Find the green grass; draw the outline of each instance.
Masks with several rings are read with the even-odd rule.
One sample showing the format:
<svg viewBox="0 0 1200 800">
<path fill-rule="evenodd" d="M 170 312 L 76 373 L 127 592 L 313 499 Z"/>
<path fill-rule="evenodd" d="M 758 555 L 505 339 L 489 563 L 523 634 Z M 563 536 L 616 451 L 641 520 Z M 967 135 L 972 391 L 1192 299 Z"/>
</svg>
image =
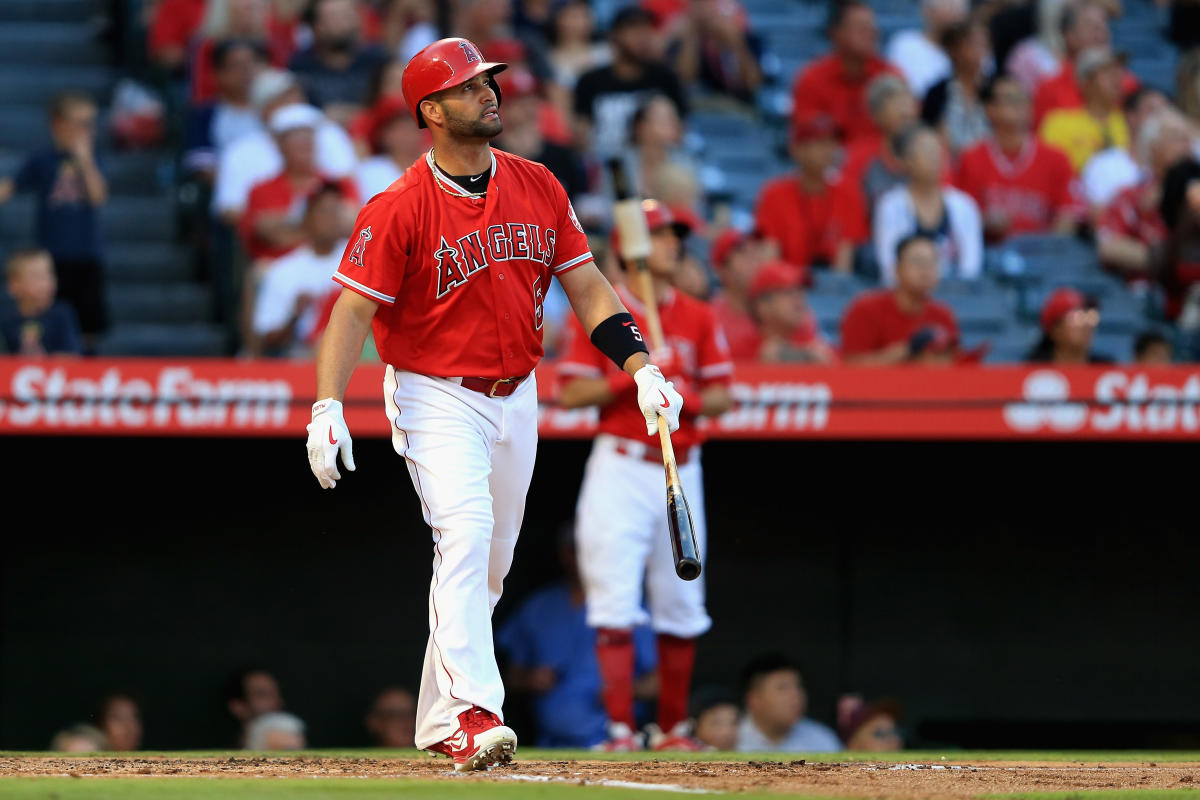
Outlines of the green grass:
<svg viewBox="0 0 1200 800">
<path fill-rule="evenodd" d="M 532 761 L 600 760 L 627 761 L 659 760 L 666 761 L 790 761 L 803 759 L 810 763 L 840 763 L 858 761 L 907 763 L 912 762 L 968 761 L 975 762 L 1013 761 L 1079 763 L 1200 763 L 1200 751 L 1008 751 L 974 750 L 905 751 L 890 753 L 761 753 L 725 752 L 650 754 L 646 753 L 600 753 L 584 750 L 551 750 L 520 748 L 517 759 Z M 142 751 L 135 753 L 111 753 L 101 754 L 115 757 L 226 758 L 287 757 L 372 758 L 407 759 L 429 757 L 420 751 L 384 749 L 318 749 L 299 751 L 267 752 L 218 750 L 179 751 Z M 71 757 L 77 755 L 52 752 L 30 752 L 0 751 L 0 757 Z"/>
</svg>

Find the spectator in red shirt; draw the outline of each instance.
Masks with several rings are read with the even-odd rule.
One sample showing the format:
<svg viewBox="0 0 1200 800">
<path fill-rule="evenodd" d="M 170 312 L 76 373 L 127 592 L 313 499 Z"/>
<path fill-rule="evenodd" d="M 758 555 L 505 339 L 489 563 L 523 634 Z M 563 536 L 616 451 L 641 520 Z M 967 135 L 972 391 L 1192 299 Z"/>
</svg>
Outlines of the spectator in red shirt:
<svg viewBox="0 0 1200 800">
<path fill-rule="evenodd" d="M 997 242 L 1012 234 L 1051 231 L 1066 234 L 1074 230 L 1083 212 L 1073 171 L 1066 155 L 1032 135 L 1030 100 L 1020 84 L 1013 76 L 998 74 L 985 83 L 980 94 L 993 133 L 961 155 L 955 183 L 974 198 L 983 216 L 985 237 L 988 242 Z"/>
<path fill-rule="evenodd" d="M 1138 183 L 1119 192 L 1098 219 L 1096 233 L 1100 260 L 1104 265 L 1131 280 L 1150 279 L 1152 270 L 1162 255 L 1162 248 L 1167 238 L 1167 228 L 1159 211 L 1163 188 L 1163 180 L 1167 170 L 1189 152 L 1192 144 L 1191 131 L 1185 118 L 1172 109 L 1166 109 L 1151 117 L 1142 125 L 1136 145 L 1140 160 L 1147 166 L 1148 174 Z"/>
<path fill-rule="evenodd" d="M 147 48 L 150 61 L 160 68 L 173 75 L 181 75 L 189 48 L 205 17 L 207 0 L 160 0 L 154 5 L 147 33 Z"/>
<path fill-rule="evenodd" d="M 296 104 L 277 109 L 271 116 L 269 127 L 276 140 L 283 159 L 283 170 L 272 178 L 255 185 L 251 191 L 240 225 L 247 254 L 252 261 L 278 258 L 303 242 L 302 213 L 305 199 L 326 180 L 317 167 L 315 159 L 314 132 L 322 117 L 320 111 L 311 106 Z M 349 221 L 342 234 L 348 236 L 358 207 L 358 195 L 352 179 L 346 178 L 338 182 L 343 191 Z"/>
<path fill-rule="evenodd" d="M 1047 298 L 1041 310 L 1040 317 L 1042 336 L 1027 358 L 1028 362 L 1065 365 L 1072 364 L 1096 364 L 1111 363 L 1113 358 L 1092 352 L 1092 344 L 1100 318 L 1097 301 L 1072 288 L 1063 287 L 1056 290 Z"/>
<path fill-rule="evenodd" d="M 753 351 L 753 342 L 758 336 L 757 326 L 750 312 L 749 288 L 755 274 L 767 258 L 764 249 L 753 236 L 731 227 L 720 233 L 713 241 L 710 251 L 710 262 L 720 282 L 721 288 L 712 299 L 711 306 L 729 341 L 732 353 Z"/>
<path fill-rule="evenodd" d="M 777 178 L 764 185 L 759 196 L 756 211 L 757 230 L 778 242 L 782 259 L 799 267 L 826 266 L 845 273 L 851 271 L 854 248 L 868 236 L 867 212 L 860 193 L 852 183 L 834 176 L 833 169 L 839 154 L 836 125 L 829 115 L 820 115 L 811 119 L 798 120 L 792 127 L 790 153 L 798 168 L 794 173 Z"/>
<path fill-rule="evenodd" d="M 804 291 L 805 270 L 781 261 L 769 261 L 758 269 L 749 287 L 750 310 L 757 323 L 757 334 L 754 338 L 739 342 L 739 350 L 735 352 L 731 347 L 731 355 L 737 360 L 755 360 L 771 363 L 791 362 L 827 363 L 833 360 L 834 352 L 821 334 L 818 323 L 807 303 Z"/>
<path fill-rule="evenodd" d="M 821 113 L 831 115 L 837 123 L 843 142 L 848 144 L 878 134 L 877 128 L 868 111 L 866 99 L 867 87 L 874 77 L 885 73 L 899 75 L 897 70 L 877 54 L 878 31 L 873 10 L 868 4 L 859 0 L 847 0 L 833 4 L 827 31 L 833 47 L 830 53 L 813 61 L 798 75 L 793 88 L 793 120 L 807 119 Z"/>
<path fill-rule="evenodd" d="M 908 128 L 917 120 L 919 110 L 915 99 L 904 80 L 890 73 L 878 76 L 867 88 L 867 107 L 879 134 L 862 139 L 846 148 L 843 181 L 859 190 L 863 206 L 869 215 L 879 197 L 891 188 L 904 182 L 906 175 L 904 165 L 893 145 L 898 134 Z"/>
<path fill-rule="evenodd" d="M 1057 74 L 1041 82 L 1036 89 L 1034 97 L 1034 122 L 1037 127 L 1050 111 L 1062 108 L 1078 108 L 1083 106 L 1083 97 L 1076 74 L 1075 60 L 1083 51 L 1093 47 L 1108 47 L 1111 39 L 1107 13 L 1101 5 L 1085 0 L 1081 0 L 1077 3 L 1066 5 L 1060 22 L 1065 51 L 1065 57 Z M 1127 93 L 1138 87 L 1137 79 L 1126 69 L 1122 83 L 1122 93 Z"/>
<path fill-rule="evenodd" d="M 896 285 L 890 289 L 869 291 L 855 299 L 844 315 L 841 328 L 841 351 L 844 361 L 849 364 L 885 366 L 909 363 L 950 363 L 958 349 L 959 333 L 956 318 L 951 309 L 932 298 L 940 278 L 938 251 L 933 240 L 925 235 L 915 234 L 902 239 L 896 247 Z"/>
</svg>

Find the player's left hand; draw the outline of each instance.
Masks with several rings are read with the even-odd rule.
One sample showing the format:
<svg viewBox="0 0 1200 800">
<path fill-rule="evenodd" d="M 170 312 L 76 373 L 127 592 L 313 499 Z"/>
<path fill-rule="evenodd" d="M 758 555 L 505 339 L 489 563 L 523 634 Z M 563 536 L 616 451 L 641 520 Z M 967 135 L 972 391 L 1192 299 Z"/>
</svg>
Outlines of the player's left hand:
<svg viewBox="0 0 1200 800">
<path fill-rule="evenodd" d="M 648 436 L 654 436 L 658 428 L 657 417 L 662 416 L 667 422 L 669 432 L 675 432 L 679 427 L 679 417 L 683 404 L 683 398 L 676 390 L 671 382 L 666 380 L 658 367 L 652 364 L 647 364 L 636 371 L 633 377 L 638 387 L 638 404 L 646 421 Z"/>
<path fill-rule="evenodd" d="M 339 452 L 346 470 L 355 471 L 351 437 L 343 417 L 342 404 L 331 398 L 314 403 L 312 410 L 312 420 L 307 427 L 308 433 L 307 448 L 310 467 L 322 488 L 334 488 L 341 475 L 337 468 L 337 459 Z"/>
</svg>

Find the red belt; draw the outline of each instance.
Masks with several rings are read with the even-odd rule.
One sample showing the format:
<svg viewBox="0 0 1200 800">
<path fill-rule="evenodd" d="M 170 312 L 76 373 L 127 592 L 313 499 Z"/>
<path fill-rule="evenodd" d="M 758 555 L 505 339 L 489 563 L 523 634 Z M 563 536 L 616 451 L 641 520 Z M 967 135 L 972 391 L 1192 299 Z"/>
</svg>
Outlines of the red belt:
<svg viewBox="0 0 1200 800">
<path fill-rule="evenodd" d="M 656 436 L 653 444 L 642 446 L 631 444 L 618 440 L 615 446 L 615 452 L 622 455 L 638 458 L 647 462 L 663 466 L 663 456 L 661 447 L 656 445 L 658 441 Z M 690 448 L 675 451 L 676 464 L 681 467 L 690 460 Z"/>
<path fill-rule="evenodd" d="M 505 397 L 514 393 L 516 389 L 530 374 L 516 378 L 494 379 L 478 377 L 461 377 L 461 386 L 468 389 L 481 393 L 489 397 Z"/>
</svg>

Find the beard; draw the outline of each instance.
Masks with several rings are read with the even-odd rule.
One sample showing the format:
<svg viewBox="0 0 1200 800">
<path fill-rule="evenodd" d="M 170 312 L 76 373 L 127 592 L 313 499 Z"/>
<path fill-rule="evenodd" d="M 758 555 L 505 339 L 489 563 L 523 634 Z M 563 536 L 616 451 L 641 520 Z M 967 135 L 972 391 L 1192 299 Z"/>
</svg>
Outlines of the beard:
<svg viewBox="0 0 1200 800">
<path fill-rule="evenodd" d="M 446 130 L 457 138 L 493 139 L 503 131 L 503 124 L 497 110 L 497 118 L 490 120 L 484 120 L 477 116 L 473 118 L 455 115 L 446 109 Z"/>
</svg>

